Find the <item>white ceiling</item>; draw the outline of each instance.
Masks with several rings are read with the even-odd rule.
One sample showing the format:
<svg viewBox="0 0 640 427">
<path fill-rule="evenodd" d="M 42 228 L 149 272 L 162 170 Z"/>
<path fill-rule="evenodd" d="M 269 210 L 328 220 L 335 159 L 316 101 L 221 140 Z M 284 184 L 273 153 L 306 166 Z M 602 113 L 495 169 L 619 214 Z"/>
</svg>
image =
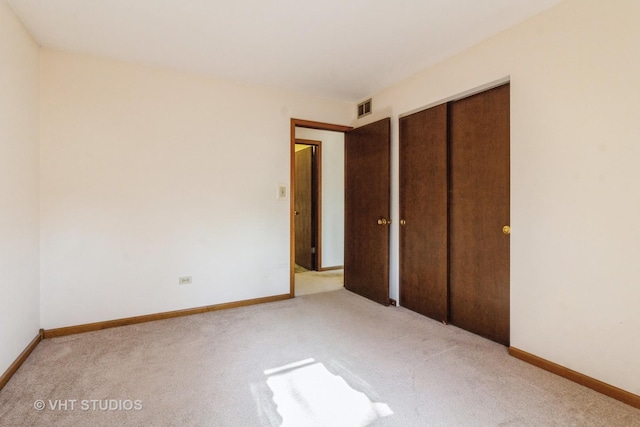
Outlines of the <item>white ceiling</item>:
<svg viewBox="0 0 640 427">
<path fill-rule="evenodd" d="M 351 101 L 356 101 L 395 83 L 555 4 L 561 0 L 223 0 L 8 0 L 33 35 L 43 47 L 195 72 L 257 84 L 282 88 Z"/>
</svg>

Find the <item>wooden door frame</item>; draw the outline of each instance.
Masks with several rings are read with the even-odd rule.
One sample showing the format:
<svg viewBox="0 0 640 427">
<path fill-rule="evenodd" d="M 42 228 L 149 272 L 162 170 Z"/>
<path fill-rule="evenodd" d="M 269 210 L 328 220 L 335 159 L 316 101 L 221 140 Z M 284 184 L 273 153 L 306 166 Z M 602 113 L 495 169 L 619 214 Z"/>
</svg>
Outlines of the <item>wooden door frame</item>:
<svg viewBox="0 0 640 427">
<path fill-rule="evenodd" d="M 311 240 L 315 243 L 315 252 L 312 257 L 313 261 L 312 263 L 317 271 L 321 271 L 322 225 L 322 141 L 296 138 L 295 145 L 305 145 L 315 147 L 315 152 L 312 152 L 312 194 L 311 198 L 312 220 L 312 236 Z M 294 171 L 296 166 L 294 158 Z M 291 193 L 293 194 L 295 198 L 295 193 Z"/>
<path fill-rule="evenodd" d="M 290 297 L 295 297 L 295 218 L 294 214 L 295 208 L 294 200 L 295 190 L 295 146 L 296 142 L 295 131 L 296 127 L 324 130 L 344 133 L 353 129 L 354 127 L 306 120 L 301 119 L 291 118 L 290 125 L 290 214 Z"/>
</svg>

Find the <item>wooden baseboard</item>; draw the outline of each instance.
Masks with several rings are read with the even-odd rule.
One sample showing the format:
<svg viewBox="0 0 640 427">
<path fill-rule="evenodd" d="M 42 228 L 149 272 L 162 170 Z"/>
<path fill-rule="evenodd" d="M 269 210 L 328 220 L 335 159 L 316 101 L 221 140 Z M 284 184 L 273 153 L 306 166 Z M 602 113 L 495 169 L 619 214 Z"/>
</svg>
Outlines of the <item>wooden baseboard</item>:
<svg viewBox="0 0 640 427">
<path fill-rule="evenodd" d="M 44 337 L 44 332 L 41 328 L 38 334 L 21 353 L 18 357 L 0 377 L 0 391 L 20 367 L 33 351 Z"/>
<path fill-rule="evenodd" d="M 188 309 L 145 315 L 119 319 L 92 323 L 66 327 L 44 330 L 44 337 L 45 339 L 111 328 L 147 322 L 197 314 L 264 303 L 279 301 L 292 298 L 290 294 L 279 295 L 219 304 Z"/>
<path fill-rule="evenodd" d="M 326 271 L 335 270 L 339 270 L 344 268 L 344 266 L 331 266 L 329 267 L 323 267 L 318 269 L 318 271 Z"/>
<path fill-rule="evenodd" d="M 201 307 L 154 314 L 93 323 L 47 330 L 40 329 L 38 334 L 22 352 L 18 357 L 0 377 L 0 391 L 43 339 L 99 330 L 115 327 L 166 319 L 227 309 L 253 305 L 284 300 L 292 298 L 290 294 L 272 296 L 219 304 Z"/>
<path fill-rule="evenodd" d="M 634 394 L 618 388 L 593 378 L 567 368 L 519 349 L 513 347 L 509 347 L 508 351 L 510 355 L 521 360 L 582 385 L 603 394 L 640 409 L 640 396 Z"/>
</svg>

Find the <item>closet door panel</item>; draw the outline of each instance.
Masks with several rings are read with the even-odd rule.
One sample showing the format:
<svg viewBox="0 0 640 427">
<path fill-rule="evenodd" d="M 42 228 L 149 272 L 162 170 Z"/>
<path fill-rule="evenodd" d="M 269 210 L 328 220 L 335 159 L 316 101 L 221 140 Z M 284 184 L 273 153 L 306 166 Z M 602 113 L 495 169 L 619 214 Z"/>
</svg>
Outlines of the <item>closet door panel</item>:
<svg viewBox="0 0 640 427">
<path fill-rule="evenodd" d="M 400 304 L 404 307 L 440 321 L 447 320 L 447 105 L 443 104 L 400 119 L 400 272 Z"/>
<path fill-rule="evenodd" d="M 509 346 L 510 331 L 509 251 L 509 235 L 503 232 L 503 227 L 509 224 L 510 168 L 509 84 L 451 103 L 449 110 L 450 178 L 450 216 L 449 241 L 450 247 L 449 310 L 450 320 L 454 325 Z"/>
</svg>

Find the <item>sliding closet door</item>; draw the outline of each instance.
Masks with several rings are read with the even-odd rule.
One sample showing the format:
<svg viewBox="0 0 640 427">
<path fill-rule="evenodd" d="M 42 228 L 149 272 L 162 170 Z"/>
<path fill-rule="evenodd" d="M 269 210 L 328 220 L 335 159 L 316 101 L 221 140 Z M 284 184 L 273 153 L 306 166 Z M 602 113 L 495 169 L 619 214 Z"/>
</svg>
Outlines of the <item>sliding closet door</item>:
<svg viewBox="0 0 640 427">
<path fill-rule="evenodd" d="M 454 325 L 509 346 L 509 230 L 504 227 L 509 225 L 510 166 L 509 85 L 505 85 L 452 103 L 449 110 L 450 135 L 450 227 L 449 231 L 450 253 L 450 320 Z"/>
<path fill-rule="evenodd" d="M 346 289 L 384 305 L 389 305 L 389 254 L 390 200 L 390 119 L 388 118 L 351 130 L 345 134 L 345 206 L 344 283 Z"/>
<path fill-rule="evenodd" d="M 447 321 L 447 178 L 447 105 L 443 104 L 400 119 L 400 295 L 400 303 L 404 307 L 440 321 Z"/>
</svg>

